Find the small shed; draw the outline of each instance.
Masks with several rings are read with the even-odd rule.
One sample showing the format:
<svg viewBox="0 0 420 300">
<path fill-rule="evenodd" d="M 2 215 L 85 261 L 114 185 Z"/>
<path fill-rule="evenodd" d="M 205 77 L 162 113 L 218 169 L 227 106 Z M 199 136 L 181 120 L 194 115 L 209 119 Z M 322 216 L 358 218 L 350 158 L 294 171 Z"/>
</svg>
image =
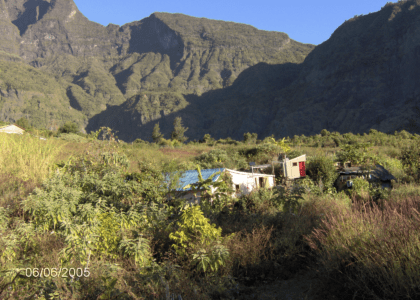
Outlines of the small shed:
<svg viewBox="0 0 420 300">
<path fill-rule="evenodd" d="M 14 124 L 12 125 L 8 125 L 1 127 L 0 128 L 0 132 L 11 134 L 23 134 L 25 131 L 26 130 Z"/>
<path fill-rule="evenodd" d="M 232 179 L 232 188 L 235 193 L 231 196 L 237 197 L 248 194 L 253 190 L 263 187 L 272 188 L 275 184 L 275 176 L 265 174 L 239 171 L 223 168 L 219 168 L 215 169 L 209 169 L 201 170 L 202 180 L 206 180 L 216 173 L 222 172 L 213 177 L 213 182 L 219 180 L 220 176 L 223 172 L 229 173 Z M 197 170 L 187 170 L 179 180 L 180 187 L 176 190 L 179 192 L 184 191 L 186 193 L 180 197 L 192 201 L 199 200 L 200 196 L 199 192 L 197 195 L 197 200 L 190 188 L 186 186 L 196 183 L 199 181 Z M 212 188 L 213 193 L 217 188 Z"/>
<path fill-rule="evenodd" d="M 306 155 L 301 155 L 301 156 L 291 159 L 285 158 L 283 162 L 282 160 L 283 174 L 286 179 L 294 179 L 306 177 Z"/>
<path fill-rule="evenodd" d="M 339 177 L 337 178 L 336 185 L 338 191 L 343 190 L 352 186 L 352 179 L 358 178 L 362 178 L 372 183 L 380 184 L 382 188 L 392 188 L 391 180 L 395 180 L 395 177 L 387 170 L 381 165 L 377 164 L 376 166 L 371 169 L 364 169 L 360 167 L 354 167 L 342 168 L 339 172 Z"/>
</svg>

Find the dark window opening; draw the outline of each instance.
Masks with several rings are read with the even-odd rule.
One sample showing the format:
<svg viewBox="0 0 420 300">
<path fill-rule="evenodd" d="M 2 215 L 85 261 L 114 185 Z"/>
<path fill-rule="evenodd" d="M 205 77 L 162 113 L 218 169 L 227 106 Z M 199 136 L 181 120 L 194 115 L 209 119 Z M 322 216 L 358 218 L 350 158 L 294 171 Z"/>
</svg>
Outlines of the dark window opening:
<svg viewBox="0 0 420 300">
<path fill-rule="evenodd" d="M 295 162 L 294 161 L 293 166 L 297 166 L 297 162 Z"/>
<path fill-rule="evenodd" d="M 264 183 L 264 179 L 265 178 L 261 177 L 259 179 L 259 185 L 260 187 L 264 187 L 265 186 Z"/>
<path fill-rule="evenodd" d="M 235 185 L 236 192 L 239 193 L 240 191 L 240 185 Z"/>
</svg>

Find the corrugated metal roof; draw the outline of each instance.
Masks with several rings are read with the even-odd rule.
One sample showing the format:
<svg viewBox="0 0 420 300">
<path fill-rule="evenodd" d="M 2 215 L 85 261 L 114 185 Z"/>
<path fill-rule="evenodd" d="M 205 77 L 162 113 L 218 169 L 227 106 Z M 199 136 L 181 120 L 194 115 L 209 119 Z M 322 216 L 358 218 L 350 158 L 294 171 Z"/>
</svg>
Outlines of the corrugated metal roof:
<svg viewBox="0 0 420 300">
<path fill-rule="evenodd" d="M 343 168 L 343 170 L 339 172 L 341 176 L 342 175 L 348 175 L 359 174 L 368 173 L 372 175 L 373 179 L 384 181 L 395 180 L 395 177 L 387 170 L 382 166 L 378 164 L 371 170 L 363 170 L 362 168 L 358 167 L 353 167 Z"/>
<path fill-rule="evenodd" d="M 372 173 L 372 176 L 376 179 L 380 179 L 378 180 L 385 181 L 396 180 L 396 178 L 387 170 L 382 166 L 378 164 L 377 164 L 375 169 Z"/>
<path fill-rule="evenodd" d="M 180 181 L 181 188 L 177 189 L 179 191 L 186 191 L 191 190 L 191 188 L 183 189 L 186 185 L 196 183 L 199 181 L 198 176 L 198 171 L 196 170 L 189 170 L 184 172 L 183 176 L 181 177 L 179 181 Z M 201 170 L 201 174 L 204 180 L 208 179 L 210 176 L 217 172 L 224 172 L 226 168 L 219 168 L 215 169 L 209 169 Z M 213 182 L 217 181 L 218 177 L 219 178 L 220 174 L 213 177 Z"/>
<path fill-rule="evenodd" d="M 365 172 L 369 172 L 369 170 L 364 170 L 360 167 L 345 167 L 347 168 L 343 168 L 340 172 L 340 174 L 360 174 Z"/>
</svg>

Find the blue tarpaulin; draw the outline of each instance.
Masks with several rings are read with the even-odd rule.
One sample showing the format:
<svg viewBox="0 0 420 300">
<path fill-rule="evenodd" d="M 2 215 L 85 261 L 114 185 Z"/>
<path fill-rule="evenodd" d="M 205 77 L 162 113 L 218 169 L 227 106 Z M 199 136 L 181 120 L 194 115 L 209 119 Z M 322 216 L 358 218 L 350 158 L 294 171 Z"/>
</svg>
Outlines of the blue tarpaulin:
<svg viewBox="0 0 420 300">
<path fill-rule="evenodd" d="M 196 170 L 189 170 L 184 172 L 183 176 L 179 179 L 180 185 L 181 187 L 176 191 L 186 191 L 191 190 L 191 188 L 183 189 L 185 186 L 199 182 L 198 175 L 198 171 Z M 215 169 L 209 169 L 201 170 L 201 174 L 204 180 L 208 179 L 210 176 L 217 172 L 224 172 L 225 168 L 219 168 Z M 213 177 L 213 182 L 217 181 L 220 175 L 220 174 L 217 175 Z"/>
</svg>

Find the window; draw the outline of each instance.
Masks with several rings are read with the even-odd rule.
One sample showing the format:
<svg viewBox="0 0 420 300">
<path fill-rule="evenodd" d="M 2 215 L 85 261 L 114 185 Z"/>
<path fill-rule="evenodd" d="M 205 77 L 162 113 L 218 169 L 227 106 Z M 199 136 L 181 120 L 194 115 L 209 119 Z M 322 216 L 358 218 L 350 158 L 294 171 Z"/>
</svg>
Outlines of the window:
<svg viewBox="0 0 420 300">
<path fill-rule="evenodd" d="M 293 165 L 294 167 L 297 166 L 297 162 L 294 162 Z"/>
<path fill-rule="evenodd" d="M 235 187 L 236 193 L 239 193 L 240 191 L 240 185 L 236 184 Z"/>
</svg>

